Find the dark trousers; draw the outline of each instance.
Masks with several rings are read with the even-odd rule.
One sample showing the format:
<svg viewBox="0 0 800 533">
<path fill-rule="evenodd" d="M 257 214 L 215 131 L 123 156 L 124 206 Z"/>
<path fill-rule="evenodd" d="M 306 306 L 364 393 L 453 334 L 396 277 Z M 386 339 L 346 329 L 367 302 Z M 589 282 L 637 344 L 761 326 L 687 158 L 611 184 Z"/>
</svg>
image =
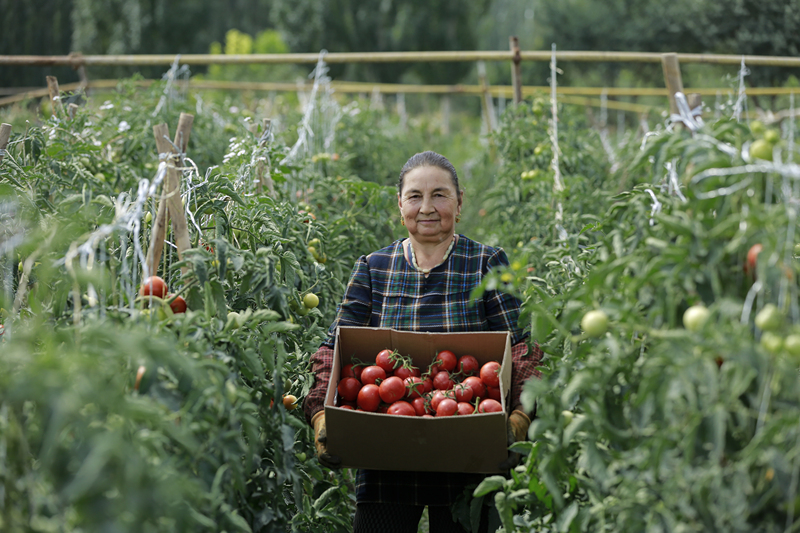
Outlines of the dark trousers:
<svg viewBox="0 0 800 533">
<path fill-rule="evenodd" d="M 354 522 L 353 533 L 417 533 L 420 520 L 424 507 L 410 504 L 374 503 L 362 503 L 357 505 Z M 430 524 L 429 533 L 465 533 L 467 530 L 454 520 L 449 506 L 429 506 L 428 511 Z M 487 513 L 482 513 L 480 529 L 478 533 L 485 533 L 488 529 Z"/>
</svg>

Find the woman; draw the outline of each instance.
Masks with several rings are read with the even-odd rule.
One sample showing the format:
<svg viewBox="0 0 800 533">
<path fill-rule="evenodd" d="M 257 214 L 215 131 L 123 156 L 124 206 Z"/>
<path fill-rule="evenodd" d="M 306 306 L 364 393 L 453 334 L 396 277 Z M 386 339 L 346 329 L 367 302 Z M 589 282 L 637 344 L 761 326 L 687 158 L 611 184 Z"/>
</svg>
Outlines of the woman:
<svg viewBox="0 0 800 533">
<path fill-rule="evenodd" d="M 455 225 L 460 219 L 463 197 L 454 167 L 444 156 L 428 151 L 412 156 L 401 170 L 398 186 L 398 200 L 401 222 L 408 230 L 408 236 L 357 261 L 328 338 L 312 358 L 316 381 L 304 404 L 305 413 L 314 428 L 319 461 L 330 468 L 339 467 L 340 459 L 327 453 L 323 404 L 333 357 L 334 336 L 338 326 L 366 326 L 430 332 L 484 331 L 510 331 L 512 339 L 512 381 L 510 405 L 514 407 L 509 419 L 509 434 L 515 440 L 525 439 L 530 421 L 520 405 L 519 398 L 523 381 L 538 373 L 536 367 L 542 356 L 537 347 L 531 357 L 527 357 L 526 333 L 518 325 L 520 301 L 512 296 L 496 291 L 488 291 L 477 301 L 469 300 L 470 294 L 489 270 L 509 264 L 503 250 L 486 246 L 455 233 Z M 450 506 L 468 485 L 479 482 L 483 475 L 421 472 L 394 472 L 359 470 L 357 478 L 357 507 L 353 531 L 416 532 L 422 511 L 428 505 L 431 531 L 465 531 L 452 518 Z"/>
</svg>

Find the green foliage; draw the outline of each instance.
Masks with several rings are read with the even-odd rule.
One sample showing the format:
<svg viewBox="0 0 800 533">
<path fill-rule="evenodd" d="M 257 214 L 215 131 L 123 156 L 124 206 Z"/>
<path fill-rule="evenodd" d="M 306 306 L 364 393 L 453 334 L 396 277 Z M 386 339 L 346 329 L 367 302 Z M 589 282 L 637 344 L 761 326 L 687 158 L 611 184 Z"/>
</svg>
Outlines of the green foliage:
<svg viewBox="0 0 800 533">
<path fill-rule="evenodd" d="M 800 445 L 797 421 L 797 358 L 786 350 L 758 342 L 761 333 L 752 323 L 757 310 L 772 302 L 791 322 L 777 332 L 779 341 L 797 330 L 798 263 L 794 257 L 797 224 L 787 174 L 768 172 L 715 175 L 748 162 L 747 148 L 754 138 L 746 126 L 725 120 L 707 126 L 694 136 L 685 131 L 634 141 L 623 153 L 618 172 L 611 179 L 594 181 L 591 197 L 601 215 L 581 228 L 575 200 L 565 198 L 564 236 L 541 250 L 524 244 L 508 279 L 498 275 L 486 283 L 517 292 L 524 300 L 522 320 L 530 324 L 532 337 L 546 351 L 542 380 L 529 380 L 522 397 L 526 408 L 538 410 L 527 441 L 514 446 L 528 457 L 506 480 L 489 478 L 474 492 L 475 499 L 493 497 L 506 531 L 615 531 L 670 530 L 781 531 L 796 518 L 795 458 Z M 612 319 L 609 332 L 596 340 L 581 331 L 580 321 L 590 309 L 601 309 Z M 682 312 L 697 302 L 708 306 L 711 318 L 696 332 L 682 327 Z M 541 191 L 526 208 L 552 209 L 552 197 Z M 756 243 L 764 245 L 755 270 L 747 264 L 747 251 Z M 517 133 L 511 120 L 498 138 Z M 524 263 L 537 266 L 531 277 L 524 272 Z M 526 204 L 505 204 L 508 210 L 521 209 Z M 785 159 L 787 146 L 779 141 L 778 148 Z M 592 146 L 588 138 L 575 146 Z"/>
</svg>

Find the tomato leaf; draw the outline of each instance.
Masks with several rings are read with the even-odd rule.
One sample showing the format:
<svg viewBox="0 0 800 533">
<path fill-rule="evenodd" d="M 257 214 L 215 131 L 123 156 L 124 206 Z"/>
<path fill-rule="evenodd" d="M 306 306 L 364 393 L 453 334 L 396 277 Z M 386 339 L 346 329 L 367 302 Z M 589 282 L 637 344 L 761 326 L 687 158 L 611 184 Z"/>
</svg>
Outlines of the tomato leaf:
<svg viewBox="0 0 800 533">
<path fill-rule="evenodd" d="M 506 479 L 502 476 L 496 475 L 485 478 L 473 491 L 473 497 L 481 497 L 491 492 L 498 490 L 504 486 Z"/>
</svg>

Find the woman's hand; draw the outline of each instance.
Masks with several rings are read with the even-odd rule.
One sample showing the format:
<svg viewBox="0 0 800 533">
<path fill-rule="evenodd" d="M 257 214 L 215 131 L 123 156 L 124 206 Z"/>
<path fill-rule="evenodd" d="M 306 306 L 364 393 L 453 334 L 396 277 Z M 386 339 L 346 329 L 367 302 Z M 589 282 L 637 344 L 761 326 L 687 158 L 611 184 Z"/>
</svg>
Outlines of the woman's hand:
<svg viewBox="0 0 800 533">
<path fill-rule="evenodd" d="M 507 421 L 508 443 L 509 447 L 516 442 L 522 441 L 527 439 L 527 435 L 530 424 L 530 419 L 525 413 L 516 408 L 509 416 Z M 520 461 L 519 453 L 509 450 L 507 459 L 498 466 L 502 470 L 508 470 L 518 465 Z"/>
<path fill-rule="evenodd" d="M 319 462 L 323 465 L 331 469 L 336 469 L 341 468 L 341 459 L 337 456 L 329 454 L 327 450 L 327 436 L 324 411 L 320 411 L 312 417 L 312 425 L 314 428 L 314 442 Z"/>
</svg>

